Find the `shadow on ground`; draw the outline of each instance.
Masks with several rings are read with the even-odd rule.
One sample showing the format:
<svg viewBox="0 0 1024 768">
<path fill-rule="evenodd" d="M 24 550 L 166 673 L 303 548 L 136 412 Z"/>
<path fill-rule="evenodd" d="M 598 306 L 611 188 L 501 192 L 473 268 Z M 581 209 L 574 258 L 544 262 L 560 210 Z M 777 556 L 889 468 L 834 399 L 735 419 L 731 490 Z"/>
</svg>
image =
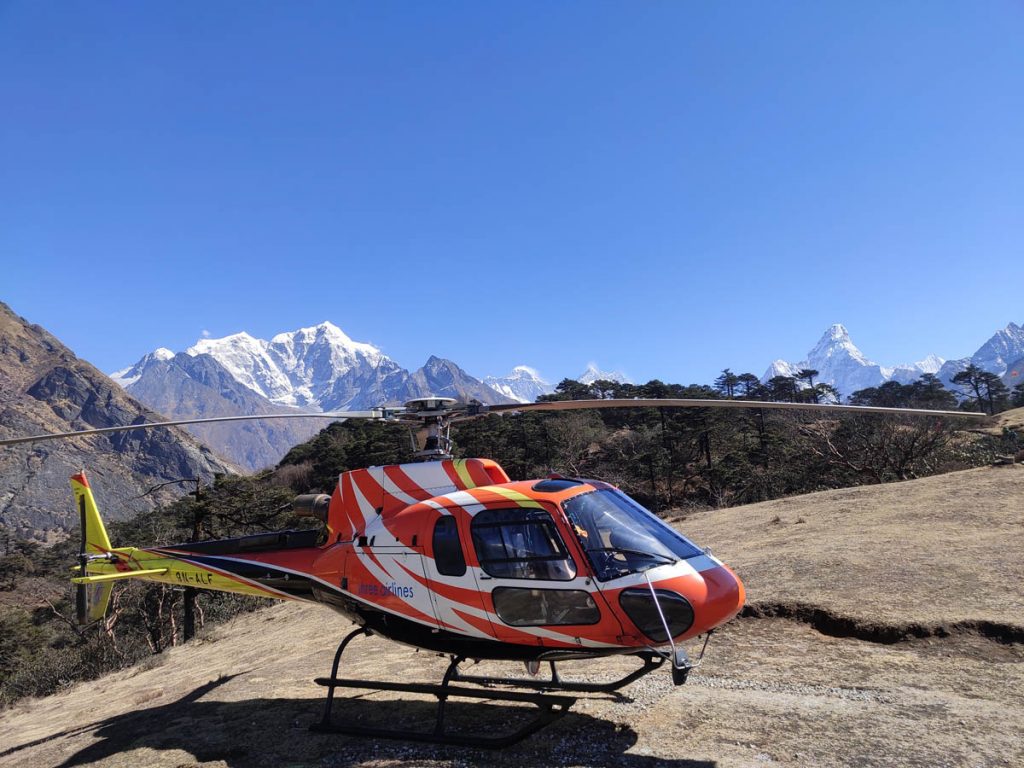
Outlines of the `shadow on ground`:
<svg viewBox="0 0 1024 768">
<path fill-rule="evenodd" d="M 322 717 L 322 702 L 312 699 L 254 699 L 242 701 L 205 701 L 201 699 L 236 676 L 231 676 L 207 683 L 174 702 L 113 717 L 0 751 L 0 758 L 32 760 L 27 749 L 74 738 L 60 754 L 65 757 L 59 768 L 89 765 L 132 750 L 149 749 L 156 752 L 182 750 L 199 762 L 222 761 L 232 768 L 314 764 L 328 766 L 349 766 L 377 760 L 389 763 L 403 760 L 415 765 L 478 764 L 517 766 L 572 764 L 621 766 L 630 768 L 714 768 L 716 763 L 625 754 L 637 741 L 637 733 L 630 728 L 574 711 L 555 723 L 514 746 L 493 751 L 392 740 L 383 740 L 314 733 L 308 729 Z M 336 700 L 334 722 L 347 718 L 368 727 L 406 728 L 428 732 L 435 719 L 436 703 L 422 700 L 384 700 L 358 696 Z M 533 714 L 533 707 L 457 703 L 449 701 L 446 718 L 450 731 L 471 734 L 505 732 Z M 95 739 L 85 747 L 76 745 L 87 738 Z"/>
</svg>

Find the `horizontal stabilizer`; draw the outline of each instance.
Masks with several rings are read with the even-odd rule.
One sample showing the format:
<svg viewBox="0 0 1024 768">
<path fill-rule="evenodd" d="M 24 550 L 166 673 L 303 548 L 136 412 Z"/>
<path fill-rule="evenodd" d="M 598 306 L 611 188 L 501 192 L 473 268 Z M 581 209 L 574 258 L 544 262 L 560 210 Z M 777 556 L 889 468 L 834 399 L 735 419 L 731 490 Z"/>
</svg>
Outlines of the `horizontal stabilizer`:
<svg viewBox="0 0 1024 768">
<path fill-rule="evenodd" d="M 105 574 L 80 577 L 74 577 L 70 580 L 76 584 L 92 584 L 112 581 L 122 579 L 152 575 L 161 575 L 167 573 L 168 568 L 160 568 L 156 569 L 147 569 Z"/>
</svg>

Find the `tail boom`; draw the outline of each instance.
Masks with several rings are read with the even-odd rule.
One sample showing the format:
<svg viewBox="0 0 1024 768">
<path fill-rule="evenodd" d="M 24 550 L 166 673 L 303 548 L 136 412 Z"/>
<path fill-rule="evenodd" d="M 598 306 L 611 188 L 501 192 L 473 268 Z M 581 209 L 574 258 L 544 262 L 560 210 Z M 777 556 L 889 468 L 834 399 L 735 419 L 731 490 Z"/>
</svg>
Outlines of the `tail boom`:
<svg viewBox="0 0 1024 768">
<path fill-rule="evenodd" d="M 104 617 L 115 581 L 132 579 L 174 586 L 226 592 L 276 599 L 297 599 L 285 591 L 261 583 L 258 578 L 252 578 L 221 568 L 200 563 L 193 558 L 181 557 L 163 550 L 152 550 L 133 547 L 113 548 L 101 517 L 86 475 L 83 471 L 71 477 L 71 486 L 80 518 L 81 540 L 78 562 L 71 580 L 76 586 L 76 612 L 80 624 L 88 624 Z"/>
</svg>

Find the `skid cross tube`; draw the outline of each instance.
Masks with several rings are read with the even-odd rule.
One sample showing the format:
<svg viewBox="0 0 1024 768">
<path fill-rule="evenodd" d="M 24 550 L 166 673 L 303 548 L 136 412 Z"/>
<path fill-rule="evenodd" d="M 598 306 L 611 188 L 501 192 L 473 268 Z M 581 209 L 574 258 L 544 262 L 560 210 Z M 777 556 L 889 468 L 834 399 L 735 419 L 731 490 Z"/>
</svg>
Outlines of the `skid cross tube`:
<svg viewBox="0 0 1024 768">
<path fill-rule="evenodd" d="M 454 678 L 457 682 L 477 684 L 483 686 L 511 686 L 543 691 L 559 691 L 585 693 L 613 693 L 643 676 L 661 667 L 665 661 L 664 657 L 651 652 L 635 654 L 644 660 L 643 666 L 618 680 L 606 683 L 595 683 L 564 681 L 559 677 L 554 661 L 549 662 L 551 671 L 551 680 L 532 680 L 524 678 L 505 678 L 456 674 Z"/>
<path fill-rule="evenodd" d="M 459 656 L 453 656 L 440 685 L 338 678 L 341 655 L 351 640 L 360 635 L 373 633 L 368 629 L 360 628 L 347 635 L 340 644 L 335 654 L 330 677 L 314 679 L 316 684 L 328 687 L 323 719 L 312 727 L 314 731 L 368 737 L 397 739 L 486 748 L 500 748 L 514 744 L 565 715 L 576 701 L 575 697 L 528 692 L 484 690 L 451 685 L 453 680 L 459 680 L 458 667 L 465 659 Z M 432 731 L 372 728 L 346 723 L 334 723 L 332 713 L 335 689 L 339 687 L 380 691 L 393 691 L 433 695 L 438 701 L 436 720 Z M 533 704 L 540 710 L 534 718 L 515 731 L 506 735 L 486 737 L 449 733 L 445 731 L 445 714 L 447 700 L 452 697 L 503 702 Z"/>
</svg>

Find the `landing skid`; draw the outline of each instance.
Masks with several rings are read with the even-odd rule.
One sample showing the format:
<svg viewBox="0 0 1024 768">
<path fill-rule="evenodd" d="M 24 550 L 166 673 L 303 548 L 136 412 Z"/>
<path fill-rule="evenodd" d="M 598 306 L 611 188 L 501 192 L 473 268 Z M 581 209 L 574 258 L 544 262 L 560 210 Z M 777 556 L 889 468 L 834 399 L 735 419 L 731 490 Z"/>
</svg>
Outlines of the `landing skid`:
<svg viewBox="0 0 1024 768">
<path fill-rule="evenodd" d="M 654 654 L 642 654 L 644 665 L 638 670 L 612 683 L 576 683 L 560 681 L 554 662 L 549 662 L 552 676 L 550 681 L 460 675 L 457 667 L 467 659 L 461 656 L 453 656 L 440 685 L 349 679 L 337 677 L 341 656 L 350 642 L 358 636 L 373 634 L 368 628 L 358 628 L 341 641 L 335 654 L 330 677 L 315 678 L 315 683 L 328 688 L 323 716 L 320 722 L 312 727 L 313 731 L 367 737 L 395 739 L 493 749 L 512 745 L 564 716 L 577 701 L 577 697 L 547 693 L 553 691 L 589 693 L 611 693 L 660 667 L 664 659 Z M 336 688 L 405 692 L 432 695 L 439 701 L 433 731 L 420 731 L 366 727 L 351 723 L 337 723 L 331 718 Z M 534 718 L 515 731 L 504 735 L 486 736 L 451 733 L 446 730 L 445 715 L 446 702 L 450 698 L 458 698 L 534 704 L 539 710 Z M 495 690 L 495 687 L 513 687 L 530 689 L 537 692 Z M 453 682 L 481 686 L 477 689 L 452 684 Z"/>
<path fill-rule="evenodd" d="M 533 680 L 525 678 L 503 678 L 483 676 L 461 675 L 457 670 L 453 679 L 459 682 L 477 684 L 485 687 L 498 686 L 507 686 L 545 691 L 558 691 L 588 693 L 612 693 L 661 667 L 665 660 L 662 656 L 652 653 L 647 652 L 636 654 L 645 661 L 641 668 L 615 681 L 606 683 L 594 683 L 562 681 L 553 660 L 549 662 L 551 675 L 551 680 Z"/>
</svg>

